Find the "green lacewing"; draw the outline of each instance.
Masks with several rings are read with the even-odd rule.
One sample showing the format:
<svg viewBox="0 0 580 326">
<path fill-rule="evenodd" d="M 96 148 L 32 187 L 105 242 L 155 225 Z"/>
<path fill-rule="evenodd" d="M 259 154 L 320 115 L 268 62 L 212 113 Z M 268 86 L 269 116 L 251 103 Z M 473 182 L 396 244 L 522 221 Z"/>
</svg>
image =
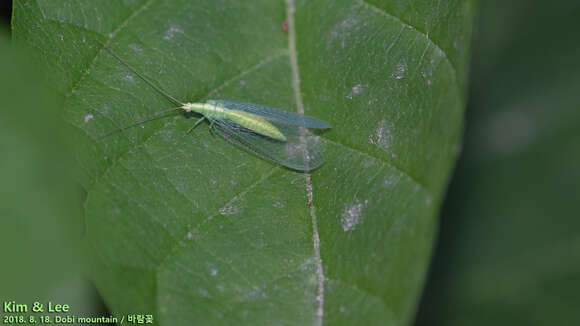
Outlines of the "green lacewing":
<svg viewBox="0 0 580 326">
<path fill-rule="evenodd" d="M 190 103 L 179 100 L 155 84 L 103 43 L 99 42 L 111 55 L 155 90 L 179 106 L 155 113 L 153 116 L 170 111 L 180 110 L 186 113 L 194 112 L 203 116 L 186 132 L 188 133 L 203 121 L 208 120 L 210 124 L 210 130 L 215 130 L 228 141 L 258 156 L 294 170 L 303 171 L 314 170 L 324 163 L 319 138 L 306 129 L 327 129 L 332 128 L 329 124 L 319 119 L 292 112 L 257 104 L 227 100 L 208 100 L 202 103 Z M 137 125 L 133 124 L 116 130 L 120 131 Z M 103 135 L 104 138 L 116 131 Z M 136 124 L 145 122 L 141 121 Z"/>
</svg>

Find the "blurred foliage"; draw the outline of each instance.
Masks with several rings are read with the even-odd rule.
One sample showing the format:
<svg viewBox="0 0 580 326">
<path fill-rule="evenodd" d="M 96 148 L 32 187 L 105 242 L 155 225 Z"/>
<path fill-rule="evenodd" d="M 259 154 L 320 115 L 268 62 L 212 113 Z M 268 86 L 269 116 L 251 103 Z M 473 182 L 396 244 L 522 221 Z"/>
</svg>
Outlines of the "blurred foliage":
<svg viewBox="0 0 580 326">
<path fill-rule="evenodd" d="M 80 216 L 82 198 L 73 178 L 73 165 L 66 126 L 61 119 L 61 98 L 48 86 L 41 67 L 25 50 L 14 47 L 9 43 L 7 32 L 0 35 L 0 245 L 2 249 L 0 275 L 0 302 L 12 300 L 31 306 L 33 301 L 51 300 L 55 302 L 70 304 L 75 314 L 94 310 L 94 291 L 80 274 L 83 267 L 80 253 L 79 240 L 83 231 Z"/>
<path fill-rule="evenodd" d="M 580 202 L 578 193 L 580 188 L 580 44 L 577 33 L 580 29 L 580 4 L 576 1 L 482 1 L 478 27 L 474 44 L 470 96 L 467 114 L 467 129 L 464 149 L 444 207 L 438 247 L 416 325 L 580 325 L 580 285 Z"/>
<path fill-rule="evenodd" d="M 423 1 L 286 1 L 256 0 L 250 4 L 238 1 L 115 1 L 15 0 L 14 40 L 36 50 L 40 61 L 47 66 L 54 86 L 64 96 L 65 120 L 75 130 L 76 158 L 83 169 L 79 179 L 86 192 L 87 240 L 93 260 L 92 277 L 113 312 L 153 312 L 166 325 L 190 325 L 193 320 L 214 324 L 314 324 L 323 322 L 348 325 L 359 322 L 408 324 L 413 318 L 431 250 L 437 212 L 460 144 L 474 1 L 427 2 Z M 327 163 L 309 177 L 273 165 L 227 144 L 223 139 L 213 137 L 202 124 L 191 136 L 181 137 L 193 121 L 178 116 L 153 122 L 100 140 L 99 136 L 140 116 L 168 107 L 170 103 L 106 53 L 97 40 L 103 41 L 140 70 L 178 98 L 190 101 L 218 98 L 247 101 L 294 110 L 303 104 L 305 113 L 330 122 L 334 127 L 320 138 L 327 148 Z M 298 55 L 299 86 L 293 85 L 293 56 Z M 309 190 L 315 196 L 312 208 L 306 204 Z M 297 43 L 288 44 L 294 32 Z"/>
</svg>

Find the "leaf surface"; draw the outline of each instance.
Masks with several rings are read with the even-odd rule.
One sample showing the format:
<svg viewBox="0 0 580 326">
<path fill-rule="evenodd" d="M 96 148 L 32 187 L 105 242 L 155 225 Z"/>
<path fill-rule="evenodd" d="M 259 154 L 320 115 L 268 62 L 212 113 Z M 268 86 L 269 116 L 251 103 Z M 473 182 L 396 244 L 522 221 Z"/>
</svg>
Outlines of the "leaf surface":
<svg viewBox="0 0 580 326">
<path fill-rule="evenodd" d="M 368 320 L 368 324 L 407 324 L 412 320 L 431 251 L 438 208 L 460 144 L 466 70 L 473 6 L 471 1 L 426 2 L 346 1 L 171 1 L 21 1 L 15 1 L 14 38 L 39 49 L 40 57 L 53 73 L 54 84 L 66 97 L 65 119 L 77 129 L 77 158 L 85 173 L 80 179 L 89 196 L 85 204 L 87 239 L 95 259 L 92 277 L 110 308 L 116 312 L 150 311 L 161 325 L 189 325 L 194 321 L 204 324 L 311 324 L 348 325 Z M 326 149 L 326 164 L 310 175 L 287 170 L 238 149 L 200 125 L 190 136 L 181 137 L 194 121 L 180 115 L 158 120 L 99 141 L 98 136 L 172 104 L 104 51 L 96 40 L 102 41 L 173 96 L 185 101 L 223 99 L 256 103 L 302 113 L 329 122 L 333 129 L 320 135 Z"/>
</svg>

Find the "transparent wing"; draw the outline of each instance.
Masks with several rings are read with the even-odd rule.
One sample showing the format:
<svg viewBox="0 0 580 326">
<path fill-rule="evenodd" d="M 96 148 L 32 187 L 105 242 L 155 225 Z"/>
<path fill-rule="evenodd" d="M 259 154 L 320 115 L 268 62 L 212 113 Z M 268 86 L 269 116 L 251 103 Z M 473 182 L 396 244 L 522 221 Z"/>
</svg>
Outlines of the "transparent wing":
<svg viewBox="0 0 580 326">
<path fill-rule="evenodd" d="M 243 111 L 258 115 L 270 121 L 274 121 L 288 125 L 300 126 L 317 129 L 327 129 L 332 127 L 329 124 L 321 120 L 307 116 L 283 110 L 265 106 L 251 103 L 233 101 L 223 100 L 211 100 L 207 102 L 213 104 L 230 109 Z"/>
<path fill-rule="evenodd" d="M 279 141 L 263 135 L 255 133 L 227 119 L 215 119 L 211 121 L 215 129 L 228 141 L 243 148 L 252 153 L 269 160 L 294 170 L 305 171 L 316 169 L 323 164 L 324 160 L 321 153 L 322 149 L 322 144 L 316 136 L 304 129 L 302 137 L 300 128 L 296 126 L 273 122 L 278 129 L 286 136 L 287 141 Z"/>
</svg>

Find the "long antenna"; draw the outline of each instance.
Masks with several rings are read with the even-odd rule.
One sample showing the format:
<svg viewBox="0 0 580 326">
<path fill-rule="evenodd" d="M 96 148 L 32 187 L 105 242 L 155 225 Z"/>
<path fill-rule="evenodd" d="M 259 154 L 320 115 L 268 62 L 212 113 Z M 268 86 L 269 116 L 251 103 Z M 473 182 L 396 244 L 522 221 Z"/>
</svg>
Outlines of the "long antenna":
<svg viewBox="0 0 580 326">
<path fill-rule="evenodd" d="M 124 126 L 111 131 L 97 138 L 99 140 L 107 137 L 111 135 L 136 126 L 150 121 L 156 120 L 159 115 L 172 111 L 182 109 L 181 107 L 172 107 L 174 108 L 165 109 L 161 111 L 156 112 L 143 119 L 129 125 Z"/>
<path fill-rule="evenodd" d="M 101 41 L 97 40 L 97 42 L 101 44 L 110 54 L 134 73 L 150 86 L 159 92 L 164 95 L 176 104 L 182 105 L 186 104 L 171 95 L 160 87 L 156 85 L 146 77 L 142 74 L 135 68 L 119 56 L 114 51 Z"/>
</svg>

